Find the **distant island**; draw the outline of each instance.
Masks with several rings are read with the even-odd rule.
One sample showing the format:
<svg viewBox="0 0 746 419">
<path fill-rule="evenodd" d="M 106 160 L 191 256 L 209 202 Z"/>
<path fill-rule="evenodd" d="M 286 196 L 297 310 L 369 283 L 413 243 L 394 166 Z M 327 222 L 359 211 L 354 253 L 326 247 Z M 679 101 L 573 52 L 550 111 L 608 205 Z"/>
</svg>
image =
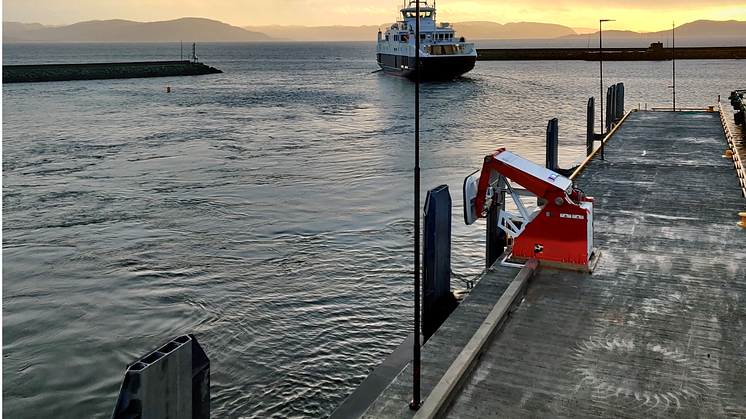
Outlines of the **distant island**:
<svg viewBox="0 0 746 419">
<path fill-rule="evenodd" d="M 182 39 L 186 42 L 262 42 L 279 40 L 262 33 L 251 31 L 213 20 L 200 18 L 182 18 L 175 20 L 143 23 L 125 20 L 111 20 L 82 22 L 70 25 L 51 27 L 38 24 L 26 24 L 14 22 L 3 22 L 3 43 L 17 43 L 40 42 L 48 43 L 107 42 L 178 42 Z"/>
<path fill-rule="evenodd" d="M 255 26 L 241 28 L 217 21 L 203 18 L 183 18 L 174 20 L 146 23 L 123 20 L 88 21 L 64 26 L 46 26 L 36 23 L 3 22 L 3 43 L 152 42 L 245 42 L 311 41 L 315 42 L 336 41 L 374 41 L 379 28 L 384 29 L 391 24 L 360 26 L 326 26 L 316 27 L 294 26 Z M 566 39 L 588 39 L 592 34 L 586 33 L 580 34 L 574 29 L 563 25 L 531 22 L 520 22 L 503 24 L 492 22 L 451 22 L 459 35 L 471 40 Z M 697 38 L 739 38 L 745 40 L 740 44 L 746 44 L 746 21 L 717 21 L 699 20 L 676 27 L 676 39 Z M 639 39 L 666 38 L 671 31 L 643 33 L 628 31 L 604 30 L 604 39 Z"/>
</svg>

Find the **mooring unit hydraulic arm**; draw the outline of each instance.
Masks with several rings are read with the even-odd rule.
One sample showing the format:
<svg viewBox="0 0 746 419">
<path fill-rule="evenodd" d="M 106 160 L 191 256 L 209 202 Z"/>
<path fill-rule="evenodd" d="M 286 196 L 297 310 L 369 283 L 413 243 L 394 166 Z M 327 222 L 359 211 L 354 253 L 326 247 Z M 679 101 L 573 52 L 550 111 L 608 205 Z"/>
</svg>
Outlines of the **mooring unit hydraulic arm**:
<svg viewBox="0 0 746 419">
<path fill-rule="evenodd" d="M 579 190 L 574 188 L 571 180 L 501 148 L 485 157 L 481 173 L 476 172 L 466 178 L 464 185 L 464 207 L 466 224 L 471 224 L 478 218 L 484 218 L 496 205 L 496 194 L 501 193 L 498 180 L 503 177 L 521 186 L 540 199 L 543 204 L 530 214 L 508 181 L 504 183 L 520 214 L 511 214 L 501 208 L 498 217 L 498 226 L 515 240 L 510 257 L 516 260 L 535 258 L 555 262 L 575 265 L 588 266 L 593 250 L 593 198 L 587 197 Z"/>
</svg>

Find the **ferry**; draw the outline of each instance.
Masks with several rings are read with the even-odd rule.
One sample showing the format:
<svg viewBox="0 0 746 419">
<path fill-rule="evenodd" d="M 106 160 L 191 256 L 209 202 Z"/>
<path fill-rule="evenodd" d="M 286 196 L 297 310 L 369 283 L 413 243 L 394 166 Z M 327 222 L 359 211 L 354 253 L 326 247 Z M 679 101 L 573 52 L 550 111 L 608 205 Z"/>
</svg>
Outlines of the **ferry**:
<svg viewBox="0 0 746 419">
<path fill-rule="evenodd" d="M 467 43 L 463 37 L 457 39 L 453 26 L 446 22 L 440 24 L 436 24 L 436 11 L 435 6 L 429 6 L 426 0 L 413 0 L 401 9 L 401 20 L 395 23 L 383 33 L 379 28 L 377 48 L 377 63 L 385 73 L 408 78 L 413 81 L 416 77 L 415 64 L 415 50 L 416 2 L 420 1 L 420 81 L 437 80 L 453 80 L 473 69 L 476 61 L 477 53 L 473 43 Z"/>
</svg>

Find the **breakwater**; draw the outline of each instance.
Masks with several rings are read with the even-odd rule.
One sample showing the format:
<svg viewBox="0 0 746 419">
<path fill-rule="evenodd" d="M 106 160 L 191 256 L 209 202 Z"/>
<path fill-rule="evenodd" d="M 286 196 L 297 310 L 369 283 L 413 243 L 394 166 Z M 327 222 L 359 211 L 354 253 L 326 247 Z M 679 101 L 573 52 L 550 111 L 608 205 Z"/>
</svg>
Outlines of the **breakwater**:
<svg viewBox="0 0 746 419">
<path fill-rule="evenodd" d="M 670 48 L 663 48 L 661 43 L 656 43 L 647 48 L 603 48 L 602 53 L 603 61 L 661 61 L 675 59 L 746 59 L 746 47 L 687 47 L 674 49 Z M 591 48 L 534 48 L 532 49 L 478 49 L 477 60 L 574 60 L 599 61 L 599 50 Z"/>
<path fill-rule="evenodd" d="M 185 76 L 222 73 L 221 70 L 208 66 L 202 63 L 187 61 L 155 61 L 148 62 L 106 63 L 76 64 L 17 65 L 3 66 L 3 83 L 35 82 L 81 80 L 154 77 Z"/>
</svg>

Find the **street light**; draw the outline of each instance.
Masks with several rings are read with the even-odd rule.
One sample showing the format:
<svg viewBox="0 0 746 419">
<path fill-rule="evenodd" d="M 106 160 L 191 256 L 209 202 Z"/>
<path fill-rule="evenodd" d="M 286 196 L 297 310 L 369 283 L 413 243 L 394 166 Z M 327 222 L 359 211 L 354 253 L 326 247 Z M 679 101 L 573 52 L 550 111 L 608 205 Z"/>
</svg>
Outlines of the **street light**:
<svg viewBox="0 0 746 419">
<path fill-rule="evenodd" d="M 601 160 L 604 160 L 604 115 L 603 100 L 604 94 L 603 83 L 602 46 L 602 23 L 604 22 L 615 21 L 612 19 L 599 19 L 599 53 L 600 75 L 600 100 L 601 130 Z"/>
<path fill-rule="evenodd" d="M 420 177 L 419 154 L 419 113 L 420 73 L 422 69 L 420 63 L 420 0 L 417 0 L 415 11 L 416 15 L 415 36 L 415 111 L 415 157 L 414 180 L 414 223 L 415 227 L 414 240 L 414 275 L 415 279 L 414 290 L 414 330 L 413 357 L 413 398 L 408 407 L 412 410 L 419 410 L 422 404 L 420 389 L 421 381 L 421 347 L 420 343 L 421 323 L 421 302 L 420 295 L 421 291 L 420 262 Z"/>
</svg>

